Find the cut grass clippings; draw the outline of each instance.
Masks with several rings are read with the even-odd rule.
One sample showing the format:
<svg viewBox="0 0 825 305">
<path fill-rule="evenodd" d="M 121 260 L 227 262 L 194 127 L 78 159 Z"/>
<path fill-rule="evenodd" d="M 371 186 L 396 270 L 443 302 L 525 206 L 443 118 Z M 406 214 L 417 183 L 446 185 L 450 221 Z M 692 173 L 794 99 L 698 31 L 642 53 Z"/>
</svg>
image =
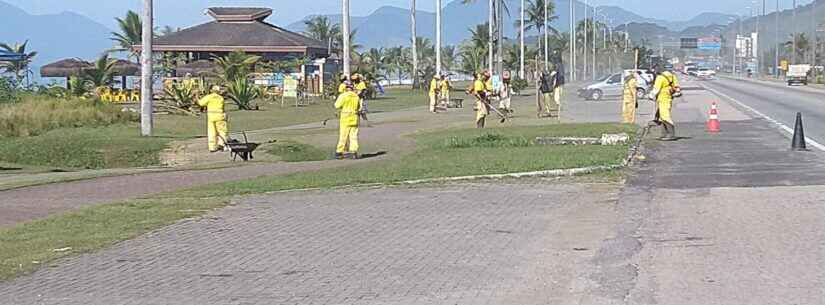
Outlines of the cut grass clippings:
<svg viewBox="0 0 825 305">
<path fill-rule="evenodd" d="M 225 206 L 229 201 L 222 199 L 156 199 L 136 200 L 122 203 L 87 207 L 75 212 L 28 223 L 9 229 L 0 230 L 0 281 L 33 271 L 40 267 L 48 264 L 55 259 L 99 249 L 162 227 L 183 219 L 199 216 L 209 211 Z"/>
</svg>

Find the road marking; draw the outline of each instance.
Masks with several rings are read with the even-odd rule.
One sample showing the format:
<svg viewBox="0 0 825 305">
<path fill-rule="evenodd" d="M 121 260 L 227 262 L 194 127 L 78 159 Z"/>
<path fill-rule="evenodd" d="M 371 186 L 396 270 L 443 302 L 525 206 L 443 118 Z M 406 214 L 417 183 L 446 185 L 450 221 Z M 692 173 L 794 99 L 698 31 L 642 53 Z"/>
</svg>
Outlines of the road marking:
<svg viewBox="0 0 825 305">
<path fill-rule="evenodd" d="M 778 126 L 793 137 L 794 129 L 776 120 L 741 102 L 736 99 L 718 91 L 714 89 L 708 87 L 703 84 L 701 86 L 719 96 L 727 99 L 752 112 L 770 122 Z M 825 146 L 806 136 L 806 143 L 822 151 L 825 151 Z"/>
</svg>

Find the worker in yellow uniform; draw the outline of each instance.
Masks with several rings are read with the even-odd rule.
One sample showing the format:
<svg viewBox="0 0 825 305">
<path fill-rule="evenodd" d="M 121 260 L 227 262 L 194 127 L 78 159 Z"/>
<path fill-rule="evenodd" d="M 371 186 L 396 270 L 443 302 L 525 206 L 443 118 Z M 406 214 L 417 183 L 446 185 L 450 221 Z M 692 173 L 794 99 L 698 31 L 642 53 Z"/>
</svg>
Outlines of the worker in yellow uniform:
<svg viewBox="0 0 825 305">
<path fill-rule="evenodd" d="M 206 108 L 207 114 L 207 126 L 208 148 L 210 152 L 216 152 L 224 149 L 228 131 L 227 126 L 227 119 L 225 111 L 225 101 L 221 94 L 222 90 L 220 86 L 213 86 L 210 91 L 210 93 L 199 100 L 198 105 Z"/>
<path fill-rule="evenodd" d="M 440 94 L 441 89 L 441 85 L 440 83 L 441 79 L 441 75 L 435 74 L 430 82 L 429 91 L 429 111 L 432 113 L 437 113 L 437 106 Z"/>
<path fill-rule="evenodd" d="M 623 98 L 622 111 L 623 123 L 631 124 L 635 124 L 636 114 L 636 110 L 638 106 L 637 95 L 637 87 L 636 72 L 632 71 L 625 76 L 623 84 Z"/>
<path fill-rule="evenodd" d="M 476 99 L 476 103 L 475 107 L 476 113 L 476 128 L 485 128 L 486 118 L 489 113 L 489 102 L 488 100 L 489 96 L 491 85 L 488 87 L 486 83 L 489 79 L 488 73 L 478 73 L 476 76 L 472 89 L 472 94 Z"/>
<path fill-rule="evenodd" d="M 665 70 L 661 67 L 656 67 L 657 76 L 650 96 L 657 104 L 657 113 L 658 123 L 662 125 L 663 129 L 663 134 L 660 140 L 665 141 L 673 141 L 677 140 L 675 126 L 672 117 L 672 105 L 674 97 L 681 95 L 681 89 L 679 85 L 678 80 L 674 74 Z"/>
<path fill-rule="evenodd" d="M 443 74 L 441 78 L 442 80 L 440 86 L 440 91 L 441 95 L 440 97 L 444 104 L 444 108 L 447 109 L 451 100 L 451 94 L 450 90 L 452 89 L 452 85 L 450 81 L 448 76 L 444 75 Z"/>
<path fill-rule="evenodd" d="M 354 88 L 355 93 L 359 96 L 360 100 L 360 105 L 361 109 L 360 113 L 361 119 L 368 120 L 367 116 L 368 110 L 368 105 L 367 101 L 368 89 L 367 83 L 365 79 L 362 75 L 356 73 L 352 77 L 352 81 Z"/>
<path fill-rule="evenodd" d="M 337 99 L 334 106 L 339 112 L 339 117 L 340 123 L 339 128 L 339 139 L 336 151 L 336 159 L 342 159 L 348 156 L 357 159 L 358 155 L 359 146 L 358 142 L 359 124 L 361 108 L 360 98 L 355 91 L 355 86 L 350 82 L 346 82 L 345 85 L 346 90 Z"/>
<path fill-rule="evenodd" d="M 338 93 L 339 95 L 345 92 L 346 92 L 346 84 L 344 84 L 348 81 L 348 77 L 345 75 L 341 75 L 341 76 L 339 79 L 340 83 L 338 89 Z"/>
</svg>

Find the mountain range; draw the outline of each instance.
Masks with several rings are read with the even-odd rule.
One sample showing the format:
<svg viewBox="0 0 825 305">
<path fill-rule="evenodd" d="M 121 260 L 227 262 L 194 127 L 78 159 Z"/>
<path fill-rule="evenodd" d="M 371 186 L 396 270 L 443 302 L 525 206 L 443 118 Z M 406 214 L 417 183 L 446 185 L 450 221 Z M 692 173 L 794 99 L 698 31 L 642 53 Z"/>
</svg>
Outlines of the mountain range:
<svg viewBox="0 0 825 305">
<path fill-rule="evenodd" d="M 387 47 L 409 44 L 410 9 L 383 5 L 368 15 L 351 18 L 352 28 L 357 30 L 356 39 L 358 43 L 368 47 Z M 478 1 L 468 4 L 463 4 L 459 1 L 452 1 L 442 10 L 444 43 L 450 45 L 458 44 L 469 36 L 469 29 L 488 21 L 487 1 Z M 703 27 L 715 24 L 727 24 L 733 16 L 719 13 L 703 13 L 689 20 L 677 21 L 668 21 L 644 17 L 616 6 L 600 6 L 595 9 L 601 15 L 609 16 L 612 25 L 616 26 L 628 23 L 651 23 L 659 25 L 676 32 L 692 27 Z M 435 13 L 418 10 L 416 14 L 418 35 L 433 39 L 435 31 Z M 554 2 L 557 19 L 552 23 L 552 27 L 560 31 L 568 31 L 570 0 L 559 0 Z M 505 0 L 510 13 L 504 19 L 506 36 L 517 37 L 516 22 L 520 16 L 519 11 L 520 0 Z M 577 21 L 585 19 L 585 10 L 590 17 L 594 8 L 575 0 Z M 309 16 L 303 20 L 287 25 L 286 28 L 300 33 L 305 30 L 304 21 L 315 16 Z M 326 15 L 334 23 L 340 23 L 341 14 Z M 536 35 L 535 31 L 526 35 Z"/>
</svg>

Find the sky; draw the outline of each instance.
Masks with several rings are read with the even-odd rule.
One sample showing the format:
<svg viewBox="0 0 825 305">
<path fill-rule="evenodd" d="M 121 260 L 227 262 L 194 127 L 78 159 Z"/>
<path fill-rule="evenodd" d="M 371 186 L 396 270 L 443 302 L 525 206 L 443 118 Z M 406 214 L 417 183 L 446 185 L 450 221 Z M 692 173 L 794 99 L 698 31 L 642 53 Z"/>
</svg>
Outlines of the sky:
<svg viewBox="0 0 825 305">
<path fill-rule="evenodd" d="M 206 19 L 199 15 L 181 17 L 179 12 L 191 10 L 191 4 L 197 4 L 196 10 L 209 6 L 219 5 L 260 6 L 273 7 L 276 11 L 270 20 L 278 24 L 287 24 L 298 21 L 311 14 L 331 14 L 341 12 L 341 0 L 163 0 L 154 0 L 156 7 L 164 9 L 157 12 L 158 23 L 165 25 L 183 26 L 191 23 L 197 18 Z M 616 5 L 646 17 L 679 20 L 685 20 L 704 12 L 715 12 L 735 14 L 748 14 L 746 8 L 753 1 L 755 6 L 761 7 L 761 2 L 754 0 L 692 0 L 688 1 L 658 0 L 589 0 L 591 5 Z M 70 10 L 87 16 L 110 27 L 114 26 L 113 18 L 122 15 L 126 9 L 139 10 L 142 0 L 0 0 L 7 2 L 35 14 L 50 14 Z M 352 14 L 358 16 L 367 15 L 380 6 L 387 5 L 409 8 L 410 0 L 351 0 Z M 419 10 L 434 11 L 436 0 L 417 0 Z M 766 0 L 768 13 L 775 9 L 777 0 Z M 790 8 L 793 0 L 781 0 L 782 8 Z M 797 0 L 798 4 L 807 4 L 812 0 Z M 452 0 L 442 0 L 445 5 Z"/>
</svg>

